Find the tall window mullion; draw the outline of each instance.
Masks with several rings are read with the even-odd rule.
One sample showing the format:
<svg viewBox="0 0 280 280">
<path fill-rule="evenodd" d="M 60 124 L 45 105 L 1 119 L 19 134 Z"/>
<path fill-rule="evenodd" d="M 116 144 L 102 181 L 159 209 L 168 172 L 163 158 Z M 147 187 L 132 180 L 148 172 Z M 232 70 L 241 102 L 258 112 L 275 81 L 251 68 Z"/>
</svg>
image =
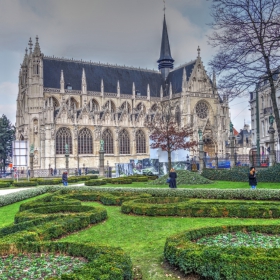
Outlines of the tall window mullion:
<svg viewBox="0 0 280 280">
<path fill-rule="evenodd" d="M 104 142 L 104 148 L 105 154 L 112 154 L 114 153 L 113 148 L 113 137 L 111 131 L 108 129 L 107 129 L 103 132 L 102 137 L 102 138 Z"/>
<path fill-rule="evenodd" d="M 72 154 L 72 138 L 70 129 L 68 128 L 63 127 L 58 130 L 56 134 L 56 154 L 65 154 L 66 152 L 65 147 L 66 143 L 68 146 L 68 150 L 69 154 Z"/>
<path fill-rule="evenodd" d="M 139 130 L 138 132 L 137 130 L 136 137 L 136 153 L 146 153 L 146 142 L 145 135 L 143 131 Z"/>
<path fill-rule="evenodd" d="M 78 153 L 81 154 L 92 154 L 93 152 L 93 143 L 92 145 L 93 140 L 92 135 L 89 129 L 85 128 L 79 132 L 78 141 Z"/>
<path fill-rule="evenodd" d="M 122 130 L 119 135 L 119 140 L 120 154 L 130 154 L 130 141 L 128 132 L 126 130 Z"/>
</svg>

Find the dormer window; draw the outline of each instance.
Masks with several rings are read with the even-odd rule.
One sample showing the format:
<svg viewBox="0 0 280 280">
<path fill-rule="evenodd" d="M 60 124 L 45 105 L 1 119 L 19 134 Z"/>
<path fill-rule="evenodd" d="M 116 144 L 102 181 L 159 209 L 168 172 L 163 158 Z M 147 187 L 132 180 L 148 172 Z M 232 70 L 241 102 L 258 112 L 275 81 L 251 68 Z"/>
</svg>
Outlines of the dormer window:
<svg viewBox="0 0 280 280">
<path fill-rule="evenodd" d="M 136 94 L 137 96 L 141 96 L 141 92 L 137 90 L 136 89 Z"/>
<path fill-rule="evenodd" d="M 70 83 L 69 82 L 66 86 L 67 91 L 68 90 L 72 90 L 72 87 Z"/>
</svg>

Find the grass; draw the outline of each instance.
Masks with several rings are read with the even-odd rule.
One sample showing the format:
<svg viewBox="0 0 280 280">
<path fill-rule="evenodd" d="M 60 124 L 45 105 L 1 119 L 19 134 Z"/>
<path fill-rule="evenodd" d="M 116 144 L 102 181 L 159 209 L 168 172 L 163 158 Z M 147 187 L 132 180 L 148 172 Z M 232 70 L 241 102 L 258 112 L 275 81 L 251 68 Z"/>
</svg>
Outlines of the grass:
<svg viewBox="0 0 280 280">
<path fill-rule="evenodd" d="M 279 220 L 249 219 L 201 218 L 159 217 L 136 216 L 121 214 L 120 207 L 104 206 L 107 210 L 109 218 L 101 224 L 96 225 L 88 229 L 70 235 L 62 239 L 62 241 L 91 242 L 102 245 L 118 246 L 125 250 L 130 255 L 135 266 L 140 268 L 143 275 L 143 279 L 154 280 L 166 279 L 166 274 L 171 275 L 168 279 L 178 279 L 178 276 L 184 279 L 171 269 L 164 265 L 163 250 L 166 238 L 171 235 L 185 230 L 198 228 L 206 226 L 221 225 L 255 224 L 279 224 Z M 98 203 L 90 202 L 83 204 L 95 206 L 100 204 Z"/>
<path fill-rule="evenodd" d="M 154 280 L 159 280 L 168 278 L 173 280 L 178 279 L 196 279 L 185 277 L 165 264 L 163 256 L 164 245 L 167 237 L 173 234 L 186 230 L 199 228 L 207 226 L 223 225 L 256 224 L 264 225 L 275 224 L 279 224 L 279 219 L 249 219 L 227 218 L 208 218 L 154 217 L 127 215 L 120 213 L 120 207 L 112 206 L 104 206 L 108 213 L 108 219 L 102 223 L 98 224 L 86 229 L 64 237 L 61 241 L 86 242 L 93 242 L 99 245 L 119 246 L 131 256 L 134 266 L 136 270 L 141 270 L 143 277 L 137 279 Z M 13 222 L 14 216 L 18 210 L 21 203 L 35 199 L 37 198 L 33 198 L 0 208 L 0 224 L 2 228 Z M 248 183 L 238 182 L 227 182 L 219 181 L 210 185 L 180 186 L 178 188 L 217 188 L 224 189 L 228 188 L 235 189 L 241 188 L 248 189 L 249 187 Z M 260 183 L 259 188 L 269 188 L 280 189 L 279 184 L 273 183 Z M 144 183 L 135 183 L 127 185 L 121 185 L 121 187 L 137 188 L 150 187 Z M 100 204 L 95 202 L 87 202 L 83 205 L 100 206 Z M 167 188 L 167 184 L 156 187 L 160 188 Z M 105 186 L 119 187 L 118 185 L 107 185 Z"/>
</svg>

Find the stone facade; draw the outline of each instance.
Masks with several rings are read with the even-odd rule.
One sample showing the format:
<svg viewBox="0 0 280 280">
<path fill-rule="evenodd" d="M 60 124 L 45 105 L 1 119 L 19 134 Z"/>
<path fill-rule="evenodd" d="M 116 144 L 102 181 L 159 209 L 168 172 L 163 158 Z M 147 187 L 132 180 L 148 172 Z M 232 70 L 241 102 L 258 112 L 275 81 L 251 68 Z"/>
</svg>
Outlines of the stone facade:
<svg viewBox="0 0 280 280">
<path fill-rule="evenodd" d="M 203 130 L 204 151 L 211 156 L 225 153 L 225 144 L 228 139 L 229 129 L 229 108 L 227 98 L 221 99 L 216 88 L 215 75 L 211 81 L 204 68 L 200 55 L 200 48 L 196 59 L 175 69 L 170 68 L 163 71 L 154 71 L 143 69 L 73 60 L 44 56 L 41 51 L 37 36 L 34 50 L 30 38 L 29 45 L 29 53 L 27 49 L 20 69 L 16 119 L 16 139 L 29 140 L 29 145 L 34 144 L 34 169 L 65 168 L 66 143 L 69 150 L 69 168 L 98 167 L 99 159 L 100 140 L 104 139 L 105 155 L 105 164 L 126 163 L 131 159 L 140 159 L 149 157 L 149 132 L 145 126 L 145 121 L 148 116 L 156 114 L 156 110 L 158 102 L 173 102 L 180 117 L 182 126 L 191 125 L 194 131 L 193 139 L 198 141 L 198 129 Z M 194 150 L 191 155 L 199 155 Z"/>
</svg>

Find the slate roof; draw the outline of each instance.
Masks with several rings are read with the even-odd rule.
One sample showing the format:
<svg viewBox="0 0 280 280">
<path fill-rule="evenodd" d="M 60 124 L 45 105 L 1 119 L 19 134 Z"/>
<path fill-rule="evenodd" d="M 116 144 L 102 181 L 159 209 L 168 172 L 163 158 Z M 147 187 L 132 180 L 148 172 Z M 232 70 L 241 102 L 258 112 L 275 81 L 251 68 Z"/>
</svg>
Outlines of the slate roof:
<svg viewBox="0 0 280 280">
<path fill-rule="evenodd" d="M 101 92 L 101 79 L 103 79 L 104 88 L 104 92 L 117 93 L 117 83 L 119 80 L 121 94 L 132 94 L 132 89 L 133 81 L 135 84 L 135 89 L 145 96 L 147 95 L 147 86 L 149 83 L 150 89 L 150 96 L 160 96 L 160 87 L 164 84 L 164 80 L 160 72 L 141 69 L 124 67 L 109 65 L 72 61 L 48 57 L 44 57 L 43 65 L 44 87 L 51 88 L 60 88 L 60 81 L 61 71 L 63 69 L 65 86 L 69 83 L 71 84 L 73 90 L 81 90 L 82 69 L 85 69 L 87 85 L 87 90 Z"/>
<path fill-rule="evenodd" d="M 185 67 L 186 71 L 187 81 L 190 78 L 191 74 L 196 62 L 196 60 L 195 60 L 191 62 L 182 66 L 177 68 L 170 72 L 166 80 L 166 83 L 169 85 L 171 81 L 174 93 L 177 93 L 182 92 L 182 86 L 183 70 Z M 169 94 L 169 91 L 166 93 Z"/>
</svg>

